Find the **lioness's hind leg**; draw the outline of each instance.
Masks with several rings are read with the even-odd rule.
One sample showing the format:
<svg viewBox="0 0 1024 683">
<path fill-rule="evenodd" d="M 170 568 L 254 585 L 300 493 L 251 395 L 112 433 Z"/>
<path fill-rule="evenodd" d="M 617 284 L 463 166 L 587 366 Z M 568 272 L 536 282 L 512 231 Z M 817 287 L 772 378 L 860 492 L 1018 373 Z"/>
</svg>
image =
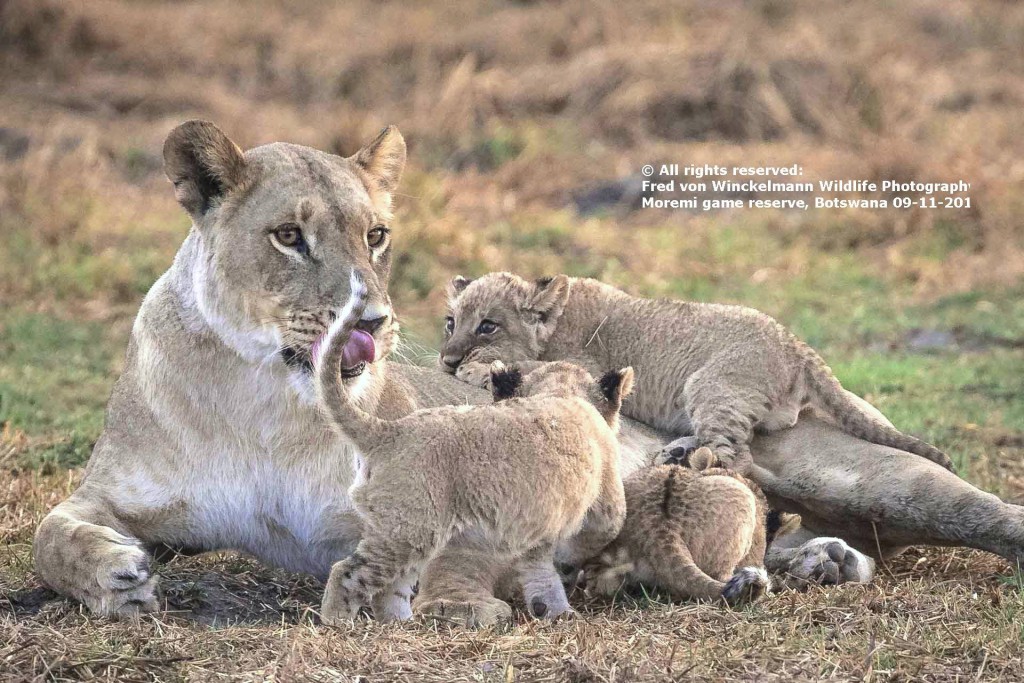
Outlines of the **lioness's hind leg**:
<svg viewBox="0 0 1024 683">
<path fill-rule="evenodd" d="M 157 578 L 153 573 L 151 556 L 144 550 L 140 541 L 114 528 L 120 526 L 112 513 L 98 504 L 84 500 L 83 488 L 76 494 L 59 505 L 45 517 L 37 531 L 34 542 L 34 555 L 36 570 L 44 582 L 56 590 L 83 602 L 90 610 L 102 615 L 114 616 L 158 609 Z"/>
</svg>

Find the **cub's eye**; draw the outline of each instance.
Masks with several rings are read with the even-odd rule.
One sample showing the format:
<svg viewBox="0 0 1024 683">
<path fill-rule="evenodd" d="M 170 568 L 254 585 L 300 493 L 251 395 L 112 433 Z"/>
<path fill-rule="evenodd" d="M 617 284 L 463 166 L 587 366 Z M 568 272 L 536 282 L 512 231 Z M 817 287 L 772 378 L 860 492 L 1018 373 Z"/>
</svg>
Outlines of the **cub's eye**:
<svg viewBox="0 0 1024 683">
<path fill-rule="evenodd" d="M 384 243 L 389 232 L 388 228 L 382 225 L 376 225 L 367 234 L 367 243 L 370 248 L 378 248 Z"/>
<path fill-rule="evenodd" d="M 478 326 L 475 333 L 482 335 L 487 335 L 492 334 L 498 330 L 498 324 L 490 320 L 483 320 Z"/>
<path fill-rule="evenodd" d="M 446 336 L 450 336 L 453 333 L 455 325 L 455 319 L 451 316 L 447 316 L 445 319 L 445 332 Z"/>
<path fill-rule="evenodd" d="M 308 249 L 307 244 L 303 236 L 301 228 L 296 224 L 288 223 L 278 227 L 272 232 L 273 238 L 277 244 L 284 248 L 296 250 L 300 253 L 305 253 Z"/>
</svg>

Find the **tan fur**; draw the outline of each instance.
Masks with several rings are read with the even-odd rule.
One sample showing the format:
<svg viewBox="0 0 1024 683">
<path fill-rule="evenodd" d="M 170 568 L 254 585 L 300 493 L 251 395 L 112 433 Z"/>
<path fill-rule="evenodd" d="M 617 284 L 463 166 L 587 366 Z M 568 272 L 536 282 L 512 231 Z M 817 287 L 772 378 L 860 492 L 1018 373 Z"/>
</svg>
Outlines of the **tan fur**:
<svg viewBox="0 0 1024 683">
<path fill-rule="evenodd" d="M 389 128 L 350 159 L 295 145 L 273 143 L 244 152 L 210 122 L 189 121 L 171 131 L 164 146 L 165 170 L 194 226 L 172 265 L 148 293 L 133 329 L 124 371 L 110 398 L 105 429 L 92 455 L 81 487 L 47 516 L 37 532 L 34 550 L 37 570 L 44 582 L 105 615 L 157 608 L 156 581 L 148 549 L 163 546 L 192 551 L 232 548 L 249 552 L 273 564 L 326 577 L 331 564 L 352 550 L 359 535 L 359 519 L 342 493 L 353 478 L 349 448 L 326 424 L 315 403 L 309 364 L 310 348 L 348 298 L 349 272 L 356 268 L 367 288 L 367 325 L 372 319 L 380 357 L 389 352 L 397 330 L 386 289 L 390 266 L 390 239 L 371 249 L 366 234 L 389 220 L 391 197 L 405 159 L 405 144 L 397 130 Z M 373 363 L 352 384 L 367 407 L 387 403 L 392 413 L 408 412 L 409 399 L 388 388 L 384 363 Z M 289 222 L 302 230 L 311 257 L 274 245 L 272 230 Z"/>
<path fill-rule="evenodd" d="M 553 618 L 571 611 L 553 561 L 556 546 L 575 535 L 585 559 L 616 537 L 626 513 L 614 429 L 619 408 L 632 383 L 632 369 L 610 373 L 598 383 L 577 365 L 553 363 L 525 378 L 496 362 L 491 382 L 508 390 L 508 397 L 493 405 L 457 406 L 420 410 L 393 421 L 366 414 L 349 397 L 339 373 L 343 349 L 363 311 L 365 290 L 355 281 L 348 310 L 331 328 L 317 373 L 318 394 L 336 429 L 355 443 L 362 475 L 349 493 L 363 521 L 363 536 L 353 555 L 332 567 L 320 615 L 328 623 L 354 617 L 380 593 L 405 590 L 453 536 L 476 538 L 474 544 L 518 569 L 526 603 L 535 615 Z M 615 385 L 602 392 L 610 379 Z"/>
<path fill-rule="evenodd" d="M 625 586 L 640 584 L 661 589 L 678 599 L 722 600 L 732 605 L 756 599 L 771 586 L 764 568 L 766 501 L 759 488 L 747 479 L 731 471 L 715 468 L 699 471 L 674 465 L 662 465 L 642 470 L 625 479 L 627 518 L 619 537 L 584 567 L 588 591 L 609 596 Z"/>
<path fill-rule="evenodd" d="M 365 237 L 373 215 L 386 217 L 400 164 L 374 164 L 375 153 L 345 158 L 282 142 L 244 151 L 241 181 L 232 151 L 238 147 L 210 124 L 191 121 L 169 136 L 203 152 L 199 166 L 188 161 L 177 141 L 168 147 L 167 170 L 194 225 L 169 270 L 153 285 L 136 318 L 123 371 L 108 402 L 105 428 L 94 450 L 82 486 L 44 518 L 35 538 L 35 565 L 41 580 L 100 614 L 127 614 L 158 607 L 157 580 L 150 550 L 242 550 L 269 564 L 326 578 L 333 563 L 353 552 L 362 524 L 345 492 L 354 478 L 351 444 L 333 432 L 315 400 L 301 357 L 318 334 L 306 319 L 322 318 L 348 300 L 348 271 L 357 266 L 371 289 L 369 310 L 388 320 L 374 335 L 381 358 L 350 383 L 365 410 L 392 420 L 420 407 L 491 402 L 490 394 L 435 370 L 386 362 L 396 328 L 386 294 L 391 248 L 368 250 Z M 774 506 L 801 514 L 804 528 L 773 543 L 766 558 L 772 569 L 812 580 L 870 580 L 868 559 L 838 538 L 814 538 L 815 533 L 846 537 L 863 551 L 890 554 L 909 544 L 968 545 L 1024 562 L 1024 509 L 1004 503 L 916 456 L 861 441 L 814 417 L 803 417 L 793 429 L 754 437 L 755 476 Z M 445 595 L 465 577 L 458 595 L 481 597 L 461 604 L 461 611 L 494 616 L 494 604 L 482 600 L 502 587 L 472 585 L 482 575 L 503 573 L 474 557 L 475 548 L 452 542 L 422 576 L 420 595 L 433 598 L 433 607 L 455 606 Z M 298 262 L 269 247 L 264 229 L 293 214 L 321 234 L 322 271 L 309 275 L 295 269 Z M 635 421 L 621 419 L 620 451 L 623 476 L 649 464 L 667 435 Z M 373 610 L 390 618 L 410 617 L 409 594 L 383 596 Z M 391 160 L 404 158 L 404 144 L 394 128 L 371 146 Z M 210 173 L 227 182 L 222 193 L 201 193 L 199 179 Z M 291 366 L 277 353 L 288 337 L 297 354 Z"/>
<path fill-rule="evenodd" d="M 446 339 L 441 354 L 441 367 L 468 379 L 479 381 L 479 370 L 465 364 L 502 360 L 573 361 L 592 371 L 631 364 L 637 371 L 637 391 L 624 407 L 624 414 L 678 435 L 694 434 L 690 448 L 709 447 L 720 464 L 746 473 L 751 463 L 750 444 L 754 431 L 771 432 L 794 426 L 801 410 L 810 407 L 855 437 L 916 453 L 950 469 L 950 458 L 934 447 L 898 431 L 845 391 L 819 356 L 770 317 L 745 307 L 636 298 L 598 281 L 557 276 L 533 283 L 508 273 L 492 273 L 471 282 L 458 278 L 452 281 Z"/>
</svg>

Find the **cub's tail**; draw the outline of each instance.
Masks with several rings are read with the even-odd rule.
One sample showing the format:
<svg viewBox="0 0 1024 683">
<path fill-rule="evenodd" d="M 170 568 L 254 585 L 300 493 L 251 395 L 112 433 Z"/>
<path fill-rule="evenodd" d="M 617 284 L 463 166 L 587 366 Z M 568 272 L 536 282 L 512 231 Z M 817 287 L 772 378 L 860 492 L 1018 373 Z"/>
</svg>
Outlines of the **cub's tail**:
<svg viewBox="0 0 1024 683">
<path fill-rule="evenodd" d="M 361 447 L 376 442 L 386 422 L 365 412 L 352 401 L 341 375 L 343 363 L 347 355 L 352 356 L 352 349 L 358 349 L 360 344 L 372 346 L 372 338 L 367 333 L 355 328 L 367 305 L 367 287 L 353 269 L 350 281 L 351 294 L 343 312 L 330 327 L 321 345 L 322 351 L 317 359 L 314 351 L 317 392 L 321 407 L 325 409 L 335 429 Z"/>
<path fill-rule="evenodd" d="M 642 550 L 654 571 L 657 585 L 678 598 L 714 601 L 721 599 L 731 606 L 742 604 L 758 599 L 770 589 L 771 582 L 764 568 L 750 567 L 739 569 L 728 582 L 719 581 L 710 576 L 697 566 L 688 548 L 679 536 L 667 529 L 661 529 L 640 541 Z"/>
<path fill-rule="evenodd" d="M 814 399 L 814 404 L 829 416 L 844 431 L 854 436 L 876 444 L 895 448 L 919 455 L 952 471 L 953 467 L 951 459 L 939 449 L 915 437 L 903 433 L 877 419 L 852 400 L 828 367 L 816 353 L 812 352 L 805 367 L 806 384 Z"/>
</svg>

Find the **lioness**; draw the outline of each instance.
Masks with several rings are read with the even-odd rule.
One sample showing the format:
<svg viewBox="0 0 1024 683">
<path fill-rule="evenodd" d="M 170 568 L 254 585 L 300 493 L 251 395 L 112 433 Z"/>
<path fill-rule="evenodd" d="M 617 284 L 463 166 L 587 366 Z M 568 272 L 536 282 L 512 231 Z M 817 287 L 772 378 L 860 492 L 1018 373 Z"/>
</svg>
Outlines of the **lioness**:
<svg viewBox="0 0 1024 683">
<path fill-rule="evenodd" d="M 599 595 L 614 595 L 620 588 L 638 584 L 658 587 L 676 598 L 724 601 L 731 606 L 758 599 L 772 585 L 764 566 L 766 538 L 767 501 L 758 487 L 737 473 L 718 468 L 693 469 L 676 465 L 662 465 L 638 470 L 624 481 L 628 517 L 617 539 L 584 565 L 587 590 Z"/>
<path fill-rule="evenodd" d="M 708 447 L 721 466 L 746 472 L 752 462 L 749 447 L 755 429 L 769 433 L 794 426 L 801 411 L 811 408 L 855 437 L 917 454 L 951 469 L 949 457 L 931 445 L 896 430 L 844 390 L 819 355 L 767 315 L 746 307 L 637 298 L 601 282 L 562 275 L 531 282 L 510 273 L 498 272 L 471 281 L 459 276 L 452 280 L 441 360 L 442 368 L 462 378 L 484 375 L 487 364 L 494 360 L 567 360 L 582 365 L 593 372 L 627 363 L 637 366 L 637 391 L 624 408 L 626 415 L 674 433 L 696 437 L 683 443 L 693 449 Z"/>
<path fill-rule="evenodd" d="M 315 402 L 307 349 L 349 297 L 348 273 L 355 267 L 367 283 L 370 301 L 361 326 L 375 338 L 375 356 L 353 367 L 345 381 L 367 411 L 392 420 L 419 407 L 491 402 L 491 395 L 436 370 L 390 363 L 383 357 L 396 339 L 397 326 L 386 291 L 392 256 L 389 205 L 406 157 L 401 135 L 392 127 L 348 159 L 284 142 L 243 151 L 211 123 L 192 121 L 173 129 L 165 145 L 165 168 L 193 225 L 172 265 L 147 294 L 133 328 L 124 369 L 108 402 L 106 422 L 79 489 L 46 516 L 35 535 L 36 570 L 44 582 L 101 614 L 122 614 L 159 607 L 151 552 L 233 549 L 247 552 L 270 564 L 327 578 L 331 566 L 351 553 L 359 540 L 360 522 L 345 492 L 353 480 L 351 445 L 333 432 Z M 795 428 L 754 439 L 755 478 L 775 506 L 802 514 L 804 527 L 773 542 L 766 555 L 767 568 L 812 579 L 869 580 L 872 568 L 864 555 L 837 538 L 814 538 L 815 533 L 849 538 L 867 552 L 889 552 L 912 543 L 969 545 L 1024 558 L 1024 514 L 1012 507 L 910 454 L 869 444 L 816 419 L 802 418 Z M 440 607 L 449 595 L 464 608 L 494 614 L 484 597 L 508 569 L 466 560 L 460 548 L 451 546 L 425 570 L 422 584 Z M 648 464 L 666 436 L 625 418 L 619 434 L 623 477 Z M 381 612 L 398 617 L 411 613 L 408 594 L 382 598 Z"/>
<path fill-rule="evenodd" d="M 363 523 L 363 536 L 352 555 L 334 565 L 328 580 L 320 616 L 328 623 L 354 617 L 382 591 L 410 591 L 424 567 L 455 535 L 470 537 L 495 560 L 517 567 L 526 605 L 534 616 L 552 619 L 572 611 L 553 561 L 556 547 L 574 535 L 579 556 L 568 559 L 576 564 L 598 553 L 617 536 L 626 514 L 622 481 L 618 471 L 617 418 L 621 403 L 632 387 L 632 368 L 608 372 L 597 382 L 581 367 L 558 362 L 532 373 L 525 384 L 517 371 L 497 364 L 491 369 L 492 385 L 520 398 L 486 405 L 422 409 L 393 421 L 364 413 L 348 395 L 341 378 L 346 371 L 374 355 L 372 335 L 356 328 L 366 305 L 366 288 L 353 272 L 350 303 L 319 345 L 323 357 L 315 359 L 318 394 L 334 428 L 358 449 L 358 475 L 349 493 Z"/>
</svg>

